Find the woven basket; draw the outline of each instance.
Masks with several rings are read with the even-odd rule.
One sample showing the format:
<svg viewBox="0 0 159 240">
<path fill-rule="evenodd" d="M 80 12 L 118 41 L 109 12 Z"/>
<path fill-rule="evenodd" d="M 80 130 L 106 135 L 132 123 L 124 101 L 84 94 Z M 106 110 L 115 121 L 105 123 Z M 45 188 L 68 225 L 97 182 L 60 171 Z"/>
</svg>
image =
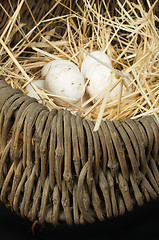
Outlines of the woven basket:
<svg viewBox="0 0 159 240">
<path fill-rule="evenodd" d="M 122 214 L 126 211 L 131 211 L 135 204 L 141 205 L 152 198 L 155 199 L 159 194 L 159 125 L 154 116 L 148 116 L 138 120 L 126 119 L 120 122 L 116 120 L 112 121 L 106 120 L 102 122 L 98 131 L 93 133 L 95 122 L 88 120 L 84 120 L 79 116 L 72 115 L 68 110 L 58 110 L 54 109 L 50 111 L 36 100 L 25 95 L 19 90 L 11 88 L 1 76 L 0 78 L 0 144 L 1 148 L 0 169 L 0 200 L 8 207 L 23 217 L 27 217 L 32 221 L 38 221 L 40 224 L 49 223 L 56 225 L 61 222 L 65 221 L 69 224 L 77 224 L 87 222 L 92 222 L 97 219 L 101 220 Z M 37 21 L 49 10 L 55 1 L 39 1 L 33 0 L 28 3 Z M 21 19 L 26 23 L 26 30 L 34 23 L 30 20 L 25 3 L 21 10 Z M 7 20 L 6 14 L 2 10 L 1 15 L 1 33 Z M 63 9 L 60 4 L 56 9 L 52 10 L 54 15 L 58 15 L 63 14 Z M 111 14 L 115 14 L 115 0 L 110 6 L 110 10 Z M 1 1 L 7 12 L 9 12 L 10 5 L 6 4 Z M 17 42 L 20 37 L 17 33 L 13 41 Z M 72 1 L 74 9 L 76 8 L 76 1 Z M 15 8 L 17 1 L 11 1 Z M 62 1 L 65 5 L 70 1 Z"/>
</svg>

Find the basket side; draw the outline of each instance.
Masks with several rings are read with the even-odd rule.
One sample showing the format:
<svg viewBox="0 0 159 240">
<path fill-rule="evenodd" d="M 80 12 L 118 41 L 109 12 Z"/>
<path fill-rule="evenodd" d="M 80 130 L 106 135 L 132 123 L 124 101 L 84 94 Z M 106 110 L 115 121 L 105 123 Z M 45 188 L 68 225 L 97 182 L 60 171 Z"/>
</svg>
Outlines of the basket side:
<svg viewBox="0 0 159 240">
<path fill-rule="evenodd" d="M 32 221 L 37 221 L 42 224 L 49 223 L 56 225 L 64 220 L 68 224 L 77 224 L 86 222 L 92 222 L 96 219 L 102 220 L 125 213 L 125 211 L 131 211 L 136 204 L 141 205 L 152 198 L 155 199 L 159 194 L 159 124 L 153 116 L 149 116 L 138 120 L 126 119 L 120 122 L 116 120 L 112 121 L 106 120 L 102 122 L 98 131 L 93 132 L 95 121 L 84 120 L 79 116 L 72 115 L 68 110 L 58 110 L 54 109 L 50 111 L 44 106 L 38 103 L 36 100 L 25 95 L 20 90 L 12 89 L 1 76 L 0 79 L 0 200 L 8 207 L 23 217 L 27 217 Z M 11 45 L 16 43 L 28 33 L 37 22 L 44 17 L 46 13 L 50 10 L 52 16 L 58 16 L 66 14 L 71 11 L 67 8 L 71 1 L 63 0 L 55 6 L 55 1 L 39 1 L 33 0 L 24 2 L 19 15 L 24 25 L 23 32 L 19 30 L 14 35 L 10 43 Z M 0 20 L 0 34 L 3 32 L 9 19 L 6 12 L 12 15 L 17 6 L 17 0 L 6 1 L 0 0 L 0 2 L 5 10 L 1 11 Z M 115 10 L 118 6 L 116 1 L 112 1 L 106 0 L 108 12 L 113 16 L 120 14 Z M 140 0 L 141 4 L 145 7 L 145 11 L 149 9 L 148 2 L 153 4 L 154 0 Z M 72 10 L 78 9 L 76 2 L 82 7 L 83 0 L 72 1 Z M 32 36 L 38 41 L 40 37 L 40 30 L 45 26 L 39 26 L 39 30 L 35 31 Z M 153 10 L 158 17 L 159 0 Z M 124 8 L 129 10 L 129 3 Z M 31 16 L 30 9 L 34 17 L 34 20 Z M 47 29 L 53 28 L 51 24 Z M 139 0 L 133 0 L 134 4 Z M 120 0 L 121 4 L 126 1 Z M 63 31 L 60 27 L 58 31 Z"/>
<path fill-rule="evenodd" d="M 32 221 L 38 220 L 41 224 L 48 223 L 55 225 L 62 221 L 66 221 L 68 224 L 88 222 L 92 222 L 97 218 L 101 221 L 108 217 L 117 216 L 133 209 L 134 204 L 142 205 L 144 201 L 148 201 L 152 198 L 155 199 L 159 194 L 159 125 L 153 116 L 145 117 L 139 120 L 135 120 L 127 119 L 121 122 L 117 121 L 102 121 L 100 128 L 97 132 L 93 132 L 94 125 L 94 121 L 83 120 L 81 117 L 73 115 L 68 110 L 54 110 L 50 111 L 34 99 L 24 95 L 18 90 L 12 89 L 2 78 L 0 81 L 0 140 L 1 144 L 0 175 L 0 200 L 17 213 L 28 218 Z"/>
</svg>

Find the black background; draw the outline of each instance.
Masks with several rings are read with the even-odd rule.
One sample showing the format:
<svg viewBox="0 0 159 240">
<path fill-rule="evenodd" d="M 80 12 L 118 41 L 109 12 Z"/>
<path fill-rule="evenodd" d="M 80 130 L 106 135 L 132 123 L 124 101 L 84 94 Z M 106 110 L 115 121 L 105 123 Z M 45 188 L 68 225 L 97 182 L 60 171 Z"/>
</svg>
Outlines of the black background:
<svg viewBox="0 0 159 240">
<path fill-rule="evenodd" d="M 95 223 L 91 224 L 78 225 L 68 226 L 65 223 L 57 227 L 49 226 L 44 228 L 36 224 L 35 231 L 35 236 L 33 235 L 32 230 L 32 222 L 26 219 L 24 219 L 17 215 L 0 203 L 0 240 L 14 239 L 19 240 L 35 240 L 42 239 L 47 240 L 66 239 L 70 240 L 75 239 L 85 240 L 86 239 L 100 239 L 104 240 L 115 239 L 124 239 L 131 240 L 144 239 L 159 240 L 159 199 L 153 200 L 148 203 L 146 203 L 141 207 L 136 206 L 132 212 L 128 212 L 121 216 L 103 221 L 103 222 L 96 221 Z"/>
</svg>

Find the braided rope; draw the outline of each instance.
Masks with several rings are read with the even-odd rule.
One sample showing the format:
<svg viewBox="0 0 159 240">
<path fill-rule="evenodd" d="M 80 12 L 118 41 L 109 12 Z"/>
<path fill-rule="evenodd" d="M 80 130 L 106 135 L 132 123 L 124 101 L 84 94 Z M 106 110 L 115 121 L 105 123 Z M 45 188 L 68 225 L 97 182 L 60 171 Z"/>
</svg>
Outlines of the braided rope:
<svg viewBox="0 0 159 240">
<path fill-rule="evenodd" d="M 13 89 L 2 79 L 0 79 L 0 144 L 1 148 L 0 169 L 0 199 L 18 214 L 33 221 L 37 220 L 42 224 L 46 222 L 55 225 L 62 221 L 66 221 L 68 224 L 88 222 L 92 222 L 97 218 L 101 220 L 122 214 L 127 210 L 132 211 L 134 204 L 142 205 L 145 200 L 155 199 L 159 194 L 159 125 L 153 116 L 145 117 L 137 121 L 129 119 L 120 122 L 116 120 L 112 121 L 104 120 L 97 132 L 93 132 L 94 122 L 85 120 L 78 116 L 72 115 L 68 110 L 54 110 L 50 111 L 44 106 L 40 104 L 34 99 L 24 95 L 18 90 Z"/>
</svg>

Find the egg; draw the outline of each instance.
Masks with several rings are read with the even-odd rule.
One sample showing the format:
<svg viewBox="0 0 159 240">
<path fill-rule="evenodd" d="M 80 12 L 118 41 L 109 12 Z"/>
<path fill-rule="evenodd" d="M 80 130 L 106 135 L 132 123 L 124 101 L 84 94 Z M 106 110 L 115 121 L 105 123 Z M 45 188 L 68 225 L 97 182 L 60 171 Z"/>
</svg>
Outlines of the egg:
<svg viewBox="0 0 159 240">
<path fill-rule="evenodd" d="M 81 71 L 84 77 L 85 81 L 88 81 L 88 84 L 86 90 L 90 96 L 94 98 L 94 101 L 96 101 L 103 97 L 110 82 L 111 80 L 112 82 L 112 86 L 118 81 L 116 78 L 111 76 L 112 72 L 111 68 L 112 68 L 112 66 L 110 58 L 104 53 L 100 51 L 95 51 L 90 54 L 98 59 L 107 64 L 110 68 L 107 67 L 100 63 L 90 56 L 88 54 L 82 63 L 81 67 Z M 120 84 L 118 84 L 109 94 L 109 100 L 111 100 L 116 97 L 120 92 Z M 131 82 L 127 79 L 125 79 L 126 83 L 128 84 Z M 125 86 L 123 86 L 123 90 L 126 90 Z"/>
<path fill-rule="evenodd" d="M 28 84 L 26 87 L 26 91 L 28 92 L 27 95 L 31 97 L 36 98 L 38 100 L 40 100 L 39 102 L 41 102 L 41 101 L 39 96 L 38 95 L 32 87 L 31 84 Z M 41 87 L 39 88 L 44 88 L 44 80 L 35 80 L 34 83 L 35 85 Z"/>
<path fill-rule="evenodd" d="M 81 71 L 85 79 L 85 81 L 89 80 L 87 87 L 87 91 L 90 96 L 91 97 L 95 97 L 94 101 L 95 100 L 96 101 L 103 96 L 103 94 L 99 94 L 101 91 L 105 89 L 108 85 L 110 80 L 111 70 L 102 64 L 97 61 L 93 58 L 90 56 L 88 54 L 82 63 L 81 67 Z M 95 51 L 90 54 L 95 57 L 112 67 L 110 58 L 104 53 L 100 51 Z"/>
<path fill-rule="evenodd" d="M 99 63 L 95 60 L 95 59 L 88 55 L 84 58 L 84 59 L 81 65 L 81 72 L 85 78 L 87 72 L 92 65 L 97 64 Z M 90 54 L 95 57 L 103 62 L 104 62 L 111 66 L 112 67 L 110 58 L 104 53 L 101 51 L 94 51 Z"/>
<path fill-rule="evenodd" d="M 54 60 L 50 62 L 49 62 L 43 66 L 45 67 L 42 68 L 41 75 L 43 77 L 45 77 L 47 75 L 51 68 L 52 68 L 60 64 L 61 66 L 62 64 L 74 67 L 78 69 L 77 65 L 76 65 L 70 61 L 62 59 L 58 59 L 60 60 Z"/>
<path fill-rule="evenodd" d="M 119 82 L 118 84 L 109 94 L 109 100 L 113 100 L 112 99 L 118 98 L 119 95 L 121 90 L 121 85 Z M 132 91 L 133 93 L 133 87 L 131 86 L 128 91 L 125 90 L 127 90 L 124 84 L 123 83 L 122 91 L 122 95 L 125 96 L 131 93 Z M 128 78 L 124 78 L 125 81 L 128 86 L 131 82 Z M 113 85 L 114 84 L 119 80 L 114 77 L 113 81 Z"/>
<path fill-rule="evenodd" d="M 69 61 L 65 60 L 54 60 L 54 61 L 47 63 L 43 68 L 41 73 L 43 77 L 44 75 L 45 77 L 45 89 L 51 92 L 52 94 L 57 95 L 71 103 L 75 104 L 75 103 L 79 101 L 81 97 L 81 93 L 83 92 L 84 88 L 84 78 L 78 67 L 73 63 Z M 61 103 L 63 102 L 55 98 L 56 103 Z"/>
</svg>

